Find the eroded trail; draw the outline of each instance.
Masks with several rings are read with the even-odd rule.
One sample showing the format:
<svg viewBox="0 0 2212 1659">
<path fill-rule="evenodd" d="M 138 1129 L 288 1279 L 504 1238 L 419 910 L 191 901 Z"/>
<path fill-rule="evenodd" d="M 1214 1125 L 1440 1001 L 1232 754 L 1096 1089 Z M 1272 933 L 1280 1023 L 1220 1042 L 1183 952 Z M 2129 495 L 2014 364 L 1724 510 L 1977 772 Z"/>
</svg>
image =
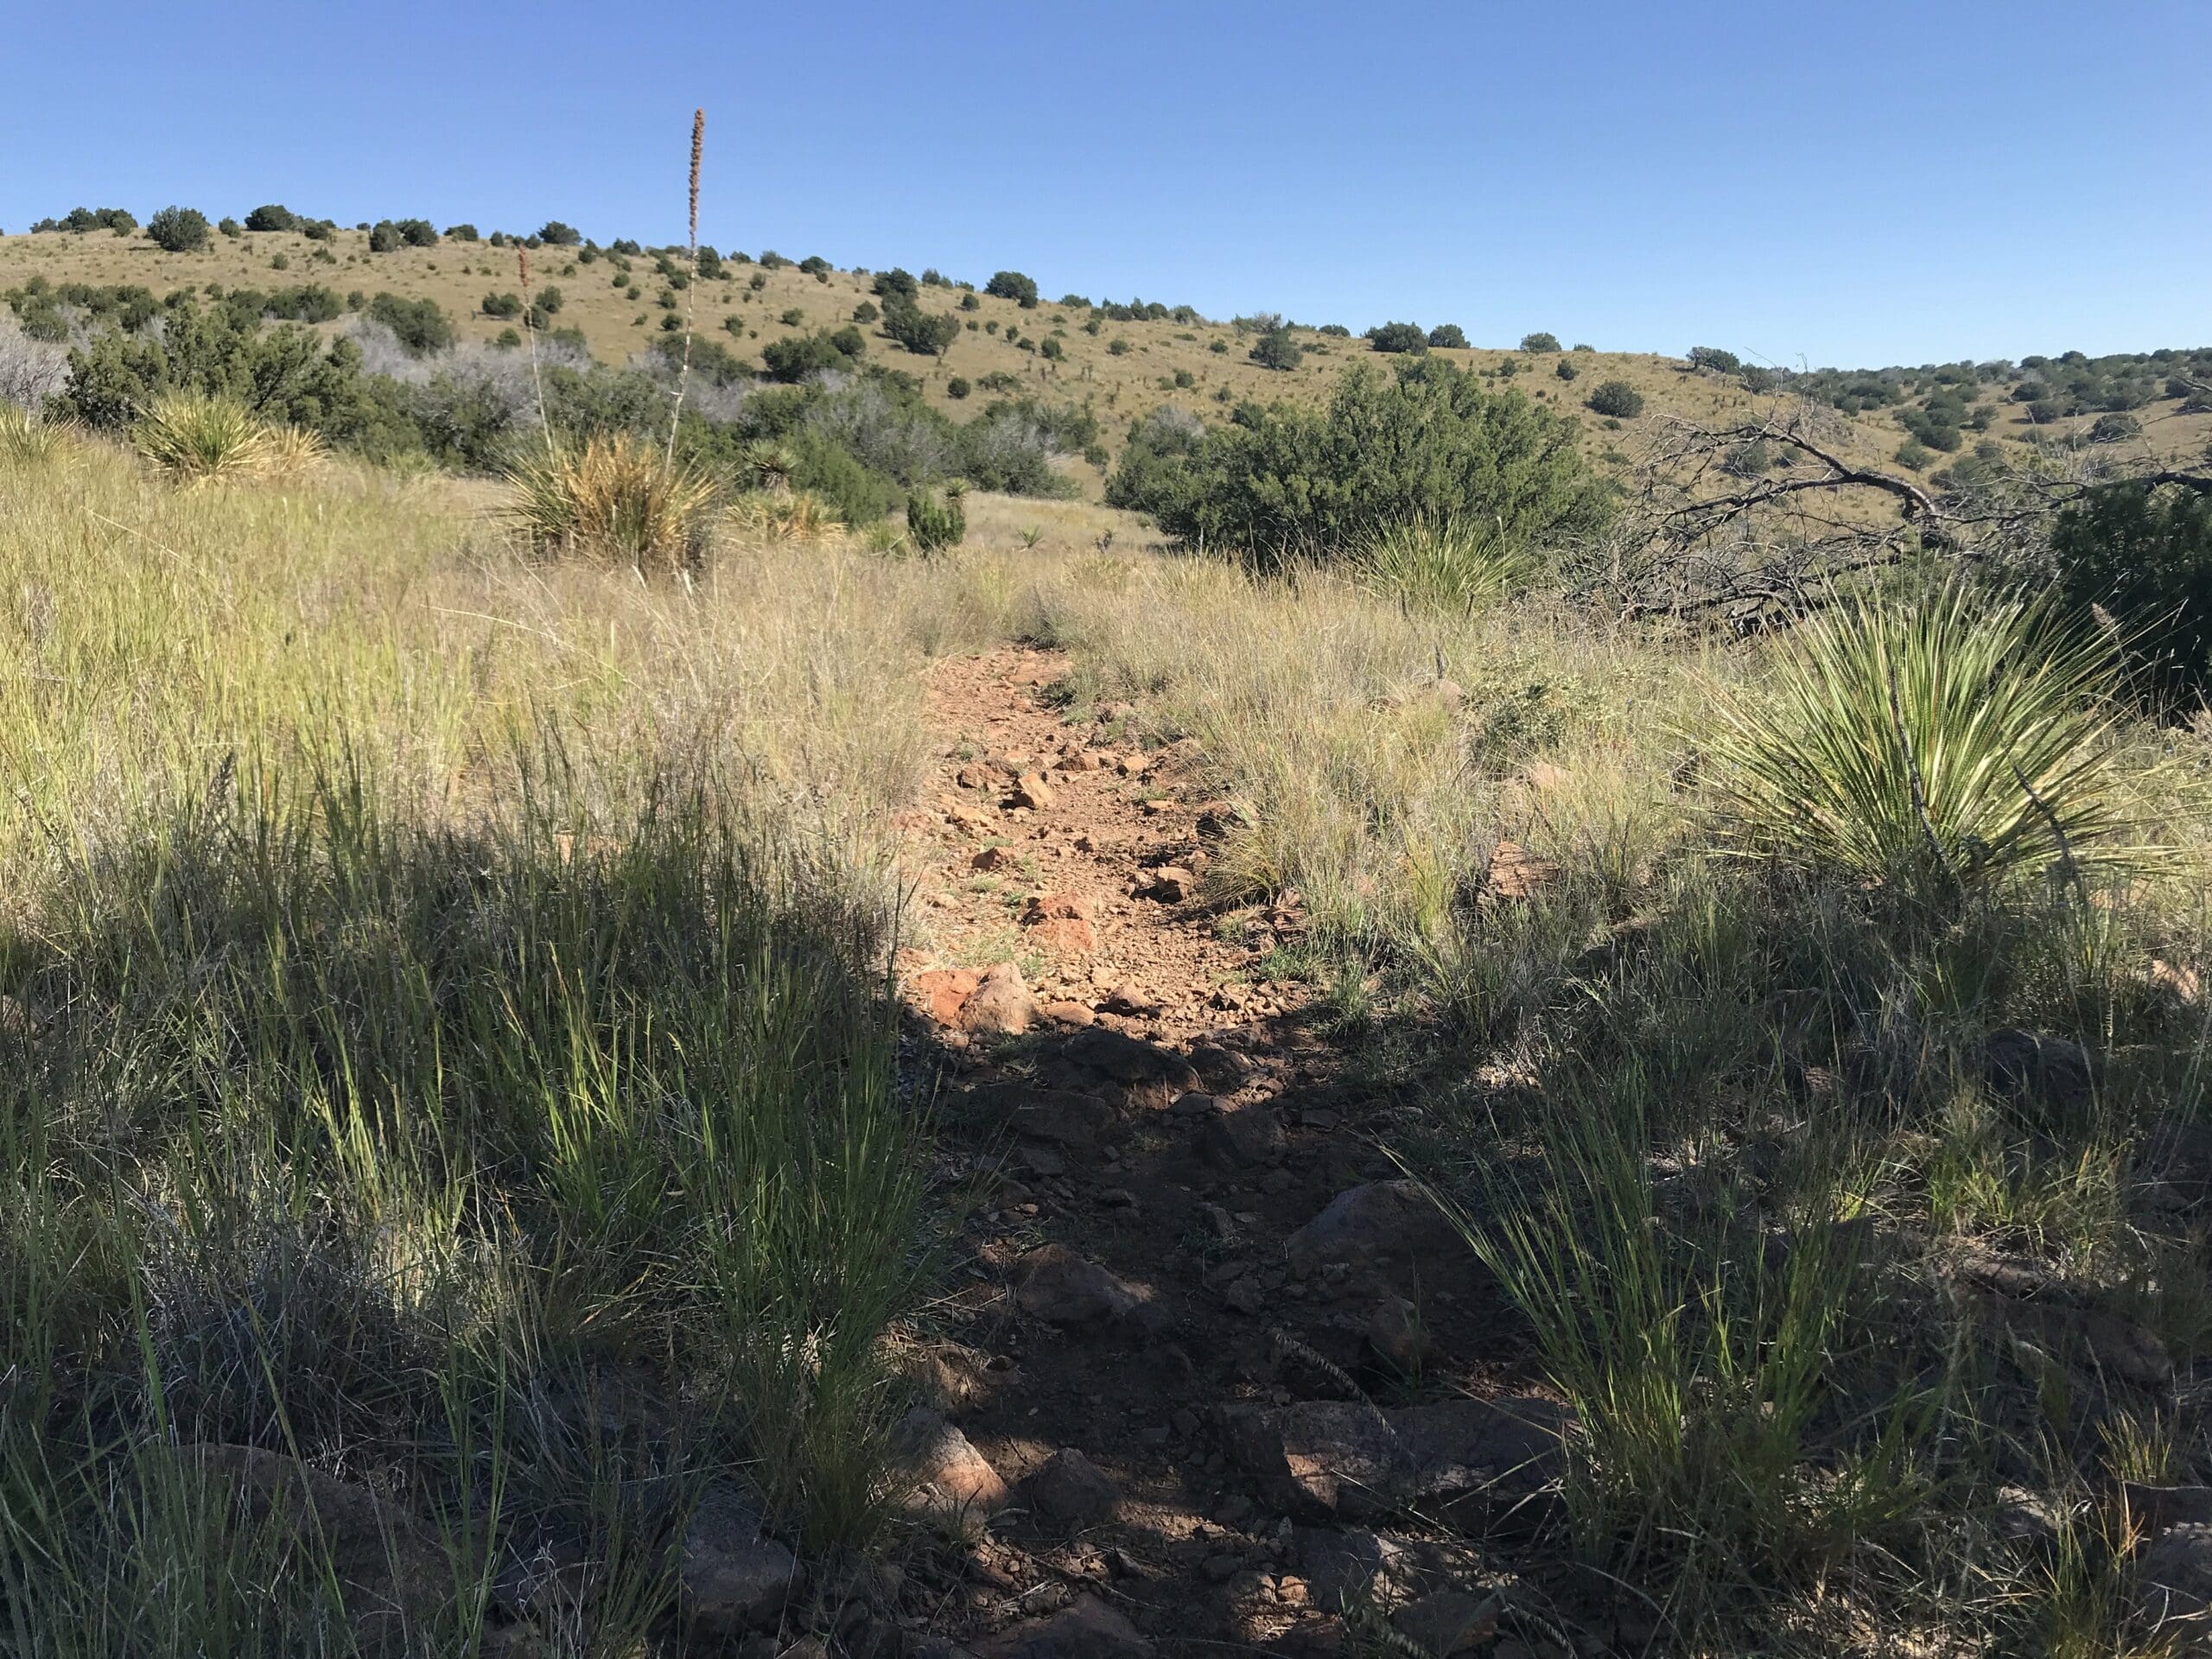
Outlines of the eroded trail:
<svg viewBox="0 0 2212 1659">
<path fill-rule="evenodd" d="M 1270 955 L 1303 925 L 1295 900 L 1221 914 L 1201 899 L 1198 878 L 1231 809 L 1201 798 L 1185 754 L 1137 749 L 1117 709 L 1071 723 L 1045 693 L 1065 666 L 1048 653 L 1007 651 L 940 665 L 929 689 L 942 754 L 925 807 L 910 819 L 919 936 L 900 964 L 917 1015 L 916 1065 L 938 1068 L 949 1179 L 981 1185 L 957 1283 L 908 1359 L 936 1406 L 906 1425 L 945 1513 L 975 1541 L 917 1567 L 934 1584 L 931 1630 L 982 1655 L 1216 1650 L 1221 1643 L 1333 1652 L 1344 1606 L 1382 1609 L 1432 1651 L 1445 1653 L 1497 1634 L 1498 1564 L 1477 1541 L 1538 1527 L 1554 1457 L 1545 1402 L 1497 1399 L 1497 1296 L 1465 1246 L 1403 1182 L 1369 1133 L 1369 1105 L 1342 1080 L 1338 1055 L 1312 1031 L 1305 988 L 1266 978 Z"/>
</svg>

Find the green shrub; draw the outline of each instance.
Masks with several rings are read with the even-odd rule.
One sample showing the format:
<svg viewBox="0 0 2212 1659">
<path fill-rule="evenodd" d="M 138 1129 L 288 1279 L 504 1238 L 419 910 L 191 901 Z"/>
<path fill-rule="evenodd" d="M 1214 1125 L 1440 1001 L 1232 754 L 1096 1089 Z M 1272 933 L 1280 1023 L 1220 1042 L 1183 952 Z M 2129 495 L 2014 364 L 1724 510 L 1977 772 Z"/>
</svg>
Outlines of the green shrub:
<svg viewBox="0 0 2212 1659">
<path fill-rule="evenodd" d="M 2131 677 L 2151 700 L 2176 707 L 2212 697 L 2212 499 L 2173 486 L 2158 488 L 2127 481 L 2095 488 L 2060 512 L 2050 540 L 2059 591 L 2073 616 L 2091 620 L 2100 608 L 2116 623 Z"/>
<path fill-rule="evenodd" d="M 2128 837 L 2113 772 L 2112 652 L 2092 631 L 2072 626 L 2037 605 L 1997 603 L 1960 583 L 1931 598 L 1847 607 L 1798 626 L 1778 648 L 1765 690 L 1725 703 L 1708 742 L 1720 827 L 1736 853 L 1938 898 L 2040 872 L 2056 864 L 2126 858 Z"/>
<path fill-rule="evenodd" d="M 948 397 L 954 400 L 963 400 L 970 395 L 971 390 L 970 383 L 964 377 L 954 376 L 946 382 L 945 391 Z"/>
<path fill-rule="evenodd" d="M 229 239 L 239 239 L 244 233 L 243 227 L 237 219 L 227 216 L 219 221 L 216 227 L 219 233 Z"/>
<path fill-rule="evenodd" d="M 911 298 L 893 292 L 884 295 L 883 321 L 886 334 L 909 351 L 922 355 L 942 356 L 962 331 L 958 319 L 950 315 L 925 313 Z"/>
<path fill-rule="evenodd" d="M 288 270 L 289 264 L 289 255 L 280 252 L 271 257 L 269 268 L 277 270 Z"/>
<path fill-rule="evenodd" d="M 258 232 L 280 232 L 294 231 L 298 227 L 300 220 L 290 210 L 278 204 L 268 204 L 255 207 L 245 219 L 245 229 Z"/>
<path fill-rule="evenodd" d="M 511 291 L 492 291 L 485 293 L 480 308 L 484 315 L 495 318 L 514 318 L 521 315 L 524 308 L 521 297 Z"/>
<path fill-rule="evenodd" d="M 1917 437 L 1910 437 L 1894 452 L 1893 459 L 1897 464 L 1915 472 L 1925 470 L 1934 461 L 1936 454 Z"/>
<path fill-rule="evenodd" d="M 1042 355 L 1049 360 L 1061 360 L 1065 355 L 1065 347 L 1061 340 L 1056 337 L 1047 337 L 1040 344 L 1039 348 Z"/>
<path fill-rule="evenodd" d="M 1302 359 L 1304 351 L 1287 328 L 1279 327 L 1260 334 L 1248 353 L 1249 359 L 1273 372 L 1294 370 Z"/>
<path fill-rule="evenodd" d="M 855 306 L 851 315 L 852 321 L 856 324 L 866 325 L 876 321 L 881 315 L 880 309 L 873 302 L 864 299 Z"/>
<path fill-rule="evenodd" d="M 907 497 L 906 512 L 908 532 L 918 550 L 928 556 L 960 543 L 965 537 L 966 524 L 963 495 L 957 488 L 949 488 L 942 494 L 930 488 L 913 492 Z"/>
<path fill-rule="evenodd" d="M 545 222 L 537 233 L 539 241 L 545 245 L 562 247 L 573 247 L 581 245 L 583 238 L 579 232 L 558 219 L 551 219 Z"/>
<path fill-rule="evenodd" d="M 369 232 L 368 247 L 372 253 L 385 253 L 397 251 L 404 244 L 404 238 L 397 226 L 388 219 L 375 223 Z"/>
<path fill-rule="evenodd" d="M 1589 396 L 1586 404 L 1591 410 L 1600 415 L 1620 419 L 1634 418 L 1642 413 L 1645 404 L 1643 394 L 1624 380 L 1613 378 L 1600 383 Z"/>
<path fill-rule="evenodd" d="M 797 327 L 803 326 L 805 321 L 805 315 L 803 309 L 796 307 L 787 308 L 779 315 L 779 321 L 785 327 Z"/>
<path fill-rule="evenodd" d="M 1389 322 L 1370 328 L 1364 336 L 1376 352 L 1403 354 L 1421 354 L 1428 349 L 1428 335 L 1416 324 L 1407 322 Z"/>
<path fill-rule="evenodd" d="M 146 236 L 166 252 L 177 253 L 201 251 L 208 245 L 211 226 L 206 216 L 196 209 L 171 206 L 157 211 L 147 223 Z"/>
<path fill-rule="evenodd" d="M 1359 543 L 1351 556 L 1361 582 L 1398 602 L 1430 614 L 1463 617 L 1504 598 L 1534 572 L 1539 559 L 1524 540 L 1501 537 L 1495 524 L 1466 518 L 1438 518 L 1420 512 L 1409 518 L 1381 526 Z"/>
<path fill-rule="evenodd" d="M 1558 338 L 1549 332 L 1540 331 L 1523 335 L 1518 349 L 1532 354 L 1558 353 L 1561 348 Z"/>
<path fill-rule="evenodd" d="M 1469 349 L 1469 341 L 1462 327 L 1455 323 L 1440 324 L 1430 331 L 1427 338 L 1427 345 L 1433 349 Z"/>
<path fill-rule="evenodd" d="M 857 329 L 849 326 L 833 334 L 825 330 L 805 335 L 770 340 L 762 349 L 763 362 L 770 378 L 786 384 L 797 384 L 820 372 L 849 368 L 865 357 L 865 340 Z"/>
<path fill-rule="evenodd" d="M 1698 346 L 1691 348 L 1687 359 L 1693 368 L 1724 374 L 1734 374 L 1741 369 L 1741 361 L 1735 353 L 1720 348 Z"/>
<path fill-rule="evenodd" d="M 446 227 L 443 236 L 448 240 L 467 244 L 474 244 L 480 240 L 480 236 L 476 226 L 473 223 L 463 222 Z"/>
<path fill-rule="evenodd" d="M 1562 381 L 1571 381 L 1578 377 L 1579 370 L 1570 358 L 1562 357 L 1555 366 L 1554 372 L 1556 378 Z"/>
<path fill-rule="evenodd" d="M 366 308 L 366 315 L 389 327 L 403 347 L 416 356 L 443 348 L 453 343 L 452 324 L 435 301 L 426 297 L 411 300 L 387 292 L 378 292 Z"/>
<path fill-rule="evenodd" d="M 1132 348 L 1130 342 L 1125 338 L 1117 336 L 1108 343 L 1109 354 L 1116 357 L 1127 354 Z"/>
<path fill-rule="evenodd" d="M 2140 435 L 2142 429 L 2140 420 L 2130 413 L 2113 411 L 2101 415 L 2091 423 L 2085 435 L 2088 442 L 2101 444 L 2123 442 Z"/>
<path fill-rule="evenodd" d="M 878 297 L 887 302 L 896 299 L 914 302 L 918 296 L 919 286 L 915 278 L 902 268 L 895 268 L 877 275 L 872 281 L 872 292 Z"/>
<path fill-rule="evenodd" d="M 1364 368 L 1345 377 L 1324 410 L 1243 406 L 1230 424 L 1200 435 L 1156 413 L 1150 438 L 1133 436 L 1109 485 L 1109 501 L 1152 513 L 1164 531 L 1186 542 L 1234 550 L 1265 563 L 1294 556 L 1344 556 L 1379 529 L 1422 518 L 1495 526 L 1499 547 L 1540 548 L 1598 526 L 1608 510 L 1605 488 L 1580 460 L 1574 423 L 1510 391 L 1490 391 L 1476 376 L 1440 359 L 1422 359 L 1386 375 Z"/>
<path fill-rule="evenodd" d="M 991 296 L 1014 300 L 1024 309 L 1035 308 L 1039 303 L 1039 289 L 1035 281 L 1023 273 L 1009 270 L 1002 270 L 995 273 L 985 285 L 983 292 Z"/>
</svg>

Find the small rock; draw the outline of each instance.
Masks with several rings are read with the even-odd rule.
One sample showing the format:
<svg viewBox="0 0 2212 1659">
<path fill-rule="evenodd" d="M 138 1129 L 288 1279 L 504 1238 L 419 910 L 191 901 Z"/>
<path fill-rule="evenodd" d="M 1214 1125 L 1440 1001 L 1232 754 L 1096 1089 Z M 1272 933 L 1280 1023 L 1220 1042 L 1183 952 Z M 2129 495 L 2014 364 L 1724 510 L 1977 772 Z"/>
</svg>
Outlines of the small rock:
<svg viewBox="0 0 2212 1659">
<path fill-rule="evenodd" d="M 959 1025 L 971 1033 L 1013 1035 L 1025 1032 L 1035 1018 L 1036 1005 L 1016 964 L 1003 962 L 990 968 L 960 1008 Z"/>
<path fill-rule="evenodd" d="M 1103 769 L 1106 761 L 1096 752 L 1087 749 L 1073 749 L 1064 754 L 1058 763 L 1059 769 L 1073 772 L 1090 772 Z"/>
<path fill-rule="evenodd" d="M 1233 1109 L 1216 1111 L 1202 1122 L 1198 1140 L 1198 1152 L 1208 1162 L 1223 1170 L 1233 1171 L 1272 1164 L 1281 1160 L 1287 1150 L 1287 1135 L 1280 1116 L 1271 1107 L 1252 1105 Z"/>
<path fill-rule="evenodd" d="M 1149 992 L 1134 982 L 1125 982 L 1113 986 L 1101 1001 L 1105 1011 L 1131 1017 L 1140 1017 L 1158 1012 L 1158 1001 Z"/>
<path fill-rule="evenodd" d="M 1121 755 L 1116 763 L 1115 770 L 1122 776 L 1127 778 L 1139 777 L 1149 769 L 1150 759 L 1141 751 L 1132 751 Z"/>
<path fill-rule="evenodd" d="M 1289 1237 L 1286 1248 L 1293 1270 L 1303 1275 L 1325 1262 L 1345 1262 L 1359 1267 L 1389 1257 L 1421 1259 L 1454 1249 L 1471 1255 L 1433 1204 L 1408 1179 L 1369 1183 L 1341 1192 L 1313 1219 Z"/>
<path fill-rule="evenodd" d="M 980 1529 L 983 1522 L 1011 1501 L 1012 1494 L 1003 1478 L 961 1431 L 927 1407 L 917 1407 L 895 1426 L 893 1434 L 893 1451 L 917 1477 L 916 1508 L 969 1534 Z"/>
<path fill-rule="evenodd" d="M 1189 1060 L 1204 1083 L 1218 1092 L 1231 1092 L 1243 1085 L 1251 1074 L 1251 1063 L 1235 1051 L 1214 1043 L 1199 1043 L 1192 1049 Z"/>
<path fill-rule="evenodd" d="M 1098 1524 L 1111 1517 L 1120 1497 L 1113 1484 L 1081 1451 L 1070 1447 L 1057 1452 L 1027 1478 L 1023 1485 L 1033 1511 L 1050 1524 L 1071 1532 Z"/>
<path fill-rule="evenodd" d="M 1124 1616 L 1093 1596 L 1080 1596 L 1066 1609 L 1045 1619 L 1014 1625 L 973 1646 L 976 1659 L 1144 1659 L 1153 1648 Z"/>
<path fill-rule="evenodd" d="M 1040 772 L 1028 772 L 1019 776 L 1009 798 L 1014 806 L 1039 811 L 1050 810 L 1056 803 L 1057 796 Z"/>
<path fill-rule="evenodd" d="M 1092 1010 L 1083 1003 L 1064 1000 L 1045 1003 L 1040 1011 L 1046 1019 L 1056 1024 L 1073 1028 L 1089 1027 L 1095 1023 L 1095 1015 Z"/>
<path fill-rule="evenodd" d="M 2172 1358 L 2153 1332 L 2120 1316 L 2103 1310 L 1980 1293 L 1971 1299 L 2018 1336 L 2053 1351 L 2058 1358 L 2082 1361 L 2108 1378 L 2143 1387 L 2164 1388 L 2173 1381 Z"/>
<path fill-rule="evenodd" d="M 1171 798 L 1161 798 L 1147 799 L 1141 803 L 1141 810 L 1146 816 L 1152 817 L 1171 815 L 1178 810 L 1178 804 Z"/>
<path fill-rule="evenodd" d="M 1096 918 L 1097 901 L 1090 895 L 1077 893 L 1048 892 L 1031 895 L 1026 901 L 1020 919 L 1023 925 L 1033 926 L 1046 921 L 1065 919 L 1090 921 Z"/>
<path fill-rule="evenodd" d="M 1447 1589 L 1425 1595 L 1400 1610 L 1391 1621 L 1398 1631 L 1436 1659 L 1445 1659 L 1492 1639 L 1497 1631 L 1499 1605 L 1496 1597 L 1478 1595 L 1468 1591 Z"/>
<path fill-rule="evenodd" d="M 1022 1257 L 1022 1282 L 1015 1298 L 1020 1307 L 1033 1317 L 1063 1325 L 1089 1325 L 1121 1319 L 1135 1312 L 1144 1300 L 1137 1291 L 1107 1269 L 1058 1244 L 1047 1244 Z"/>
<path fill-rule="evenodd" d="M 1249 828 L 1257 823 L 1257 814 L 1249 803 L 1238 801 L 1214 801 L 1200 804 L 1193 824 L 1198 836 L 1209 840 L 1223 840 L 1241 828 Z"/>
<path fill-rule="evenodd" d="M 1364 1328 L 1369 1344 L 1381 1357 L 1402 1370 L 1416 1370 L 1433 1349 L 1414 1304 L 1403 1297 L 1388 1296 L 1373 1311 Z"/>
<path fill-rule="evenodd" d="M 1484 882 L 1484 892 L 1494 897 L 1509 900 L 1525 899 L 1534 895 L 1559 874 L 1556 862 L 1535 856 L 1517 842 L 1502 838 L 1494 846 Z"/>
<path fill-rule="evenodd" d="M 2212 1207 L 2212 1126 L 2170 1121 L 2154 1124 L 2145 1135 L 2133 1160 L 2130 1173 L 2131 1198 L 2139 1208 L 2178 1218 Z"/>
<path fill-rule="evenodd" d="M 1224 1293 L 1224 1304 L 1233 1311 L 1249 1316 L 1258 1316 L 1268 1306 L 1265 1289 L 1254 1275 L 1248 1274 L 1233 1281 Z"/>
<path fill-rule="evenodd" d="M 1263 1497 L 1310 1521 L 1337 1515 L 1357 1520 L 1385 1515 L 1423 1497 L 1445 1501 L 1493 1489 L 1519 1496 L 1540 1488 L 1556 1475 L 1568 1418 L 1556 1404 L 1533 1397 L 1496 1401 L 1458 1400 L 1384 1413 L 1362 1402 L 1310 1402 L 1278 1408 L 1230 1407 L 1224 1415 L 1231 1452 L 1238 1464 L 1260 1481 Z"/>
<path fill-rule="evenodd" d="M 1008 1116 L 1009 1125 L 1019 1135 L 1047 1141 L 1079 1153 L 1090 1153 L 1113 1130 L 1116 1122 L 1113 1109 L 1095 1096 L 1068 1090 L 1039 1090 L 1026 1091 Z"/>
<path fill-rule="evenodd" d="M 1096 718 L 1099 724 L 1114 724 L 1128 721 L 1135 716 L 1136 710 L 1135 704 L 1125 701 L 1110 702 L 1101 706 L 1096 711 Z"/>
<path fill-rule="evenodd" d="M 1328 1611 L 1341 1611 L 1359 1605 L 1376 1605 L 1387 1611 L 1402 1600 L 1413 1568 L 1405 1550 L 1395 1541 L 1365 1529 L 1300 1529 L 1295 1531 L 1300 1562 L 1314 1602 Z"/>
<path fill-rule="evenodd" d="M 685 1624 L 695 1635 L 709 1642 L 728 1642 L 752 1630 L 772 1628 L 804 1579 L 804 1569 L 791 1551 L 777 1541 L 761 1535 L 759 1516 L 735 1492 L 719 1487 L 710 1490 L 695 1509 L 681 1548 L 680 1606 Z"/>
<path fill-rule="evenodd" d="M 1140 888 L 1139 896 L 1165 903 L 1182 903 L 1197 891 L 1198 878 L 1187 868 L 1171 865 L 1156 868 Z"/>
<path fill-rule="evenodd" d="M 999 781 L 998 775 L 994 769 L 982 763 L 970 762 L 960 767 L 956 774 L 956 781 L 960 787 L 973 790 L 983 790 L 992 787 Z"/>
<path fill-rule="evenodd" d="M 994 845 L 981 849 L 971 856 L 969 862 L 971 868 L 978 871 L 989 872 L 1011 868 L 1018 862 L 1017 856 L 1009 848 Z"/>
<path fill-rule="evenodd" d="M 1208 1555 L 1202 1562 L 1201 1571 L 1209 1582 L 1217 1584 L 1224 1583 L 1234 1576 L 1243 1566 L 1243 1559 L 1238 1555 L 1224 1553 Z"/>
<path fill-rule="evenodd" d="M 2155 1534 L 2179 1525 L 2212 1525 L 2212 1487 L 2200 1485 L 2155 1486 L 2131 1481 L 2121 1484 L 2129 1518 L 2145 1533 Z"/>
<path fill-rule="evenodd" d="M 1205 1118 L 1212 1116 L 1223 1109 L 1221 1103 L 1214 1096 L 1196 1090 L 1188 1090 L 1178 1095 L 1170 1106 L 1171 1115 L 1182 1117 Z"/>
<path fill-rule="evenodd" d="M 2175 964 L 2158 958 L 2152 958 L 2146 977 L 2151 987 L 2167 995 L 2184 1007 L 2196 1008 L 2202 1001 L 2202 976 L 2196 969 L 2183 964 Z"/>
<path fill-rule="evenodd" d="M 1101 1026 L 1077 1033 L 1066 1043 L 1064 1053 L 1077 1065 L 1123 1083 L 1172 1081 L 1189 1069 L 1173 1052 Z M 1121 994 L 1118 989 L 1106 1002 L 1112 1008 Z"/>
</svg>

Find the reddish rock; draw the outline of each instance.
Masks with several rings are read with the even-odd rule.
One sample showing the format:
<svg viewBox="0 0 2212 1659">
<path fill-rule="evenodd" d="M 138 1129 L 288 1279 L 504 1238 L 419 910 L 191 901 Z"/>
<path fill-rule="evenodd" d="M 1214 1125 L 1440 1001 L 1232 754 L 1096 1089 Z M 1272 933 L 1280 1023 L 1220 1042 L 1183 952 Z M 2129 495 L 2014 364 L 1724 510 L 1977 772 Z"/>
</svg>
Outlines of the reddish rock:
<svg viewBox="0 0 2212 1659">
<path fill-rule="evenodd" d="M 1018 778 L 1010 798 L 1014 805 L 1034 810 L 1047 810 L 1056 804 L 1057 796 L 1040 772 L 1027 772 Z"/>
<path fill-rule="evenodd" d="M 981 849 L 973 855 L 969 861 L 972 868 L 983 872 L 995 871 L 1011 868 L 1018 864 L 1017 855 L 1008 848 L 1001 846 L 989 846 Z"/>
<path fill-rule="evenodd" d="M 1036 1014 L 1035 1002 L 1015 964 L 1003 962 L 989 969 L 960 1008 L 959 1026 L 970 1033 L 1014 1035 L 1026 1032 Z"/>
<path fill-rule="evenodd" d="M 1094 1325 L 1124 1318 L 1140 1307 L 1143 1299 L 1135 1289 L 1103 1268 L 1058 1244 L 1048 1244 L 1029 1253 L 1022 1261 L 1023 1278 L 1015 1300 L 1020 1307 L 1033 1317 L 1063 1325 Z"/>
<path fill-rule="evenodd" d="M 950 1027 L 959 1026 L 963 1007 L 981 984 L 982 976 L 973 969 L 940 968 L 918 974 L 910 982 L 910 988 L 928 1016 L 939 1026 Z"/>
</svg>

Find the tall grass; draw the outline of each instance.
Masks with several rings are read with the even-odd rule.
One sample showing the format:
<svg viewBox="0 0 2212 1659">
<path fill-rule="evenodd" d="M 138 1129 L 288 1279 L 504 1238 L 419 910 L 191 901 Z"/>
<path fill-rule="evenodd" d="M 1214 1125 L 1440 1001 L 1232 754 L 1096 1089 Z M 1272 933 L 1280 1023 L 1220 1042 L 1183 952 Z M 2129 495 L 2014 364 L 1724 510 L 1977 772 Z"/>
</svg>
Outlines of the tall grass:
<svg viewBox="0 0 2212 1659">
<path fill-rule="evenodd" d="M 579 444 L 552 444 L 543 459 L 526 454 L 505 475 L 514 492 L 505 519 L 518 536 L 542 550 L 577 552 L 600 562 L 630 566 L 644 573 L 669 574 L 691 569 L 700 562 L 706 547 L 715 486 L 712 478 L 696 467 L 665 458 L 649 442 L 629 433 L 591 436 Z"/>
<path fill-rule="evenodd" d="M 194 392 L 172 392 L 159 397 L 132 428 L 132 438 L 140 453 L 156 467 L 184 486 L 196 488 L 261 477 L 267 469 L 272 452 L 268 428 L 242 404 L 232 398 Z"/>
<path fill-rule="evenodd" d="M 1503 599 L 1533 575 L 1538 562 L 1527 546 L 1504 539 L 1497 529 L 1464 518 L 1419 516 L 1378 529 L 1357 550 L 1353 558 L 1362 581 L 1379 593 L 1419 612 L 1442 616 L 1465 616 Z"/>
</svg>

